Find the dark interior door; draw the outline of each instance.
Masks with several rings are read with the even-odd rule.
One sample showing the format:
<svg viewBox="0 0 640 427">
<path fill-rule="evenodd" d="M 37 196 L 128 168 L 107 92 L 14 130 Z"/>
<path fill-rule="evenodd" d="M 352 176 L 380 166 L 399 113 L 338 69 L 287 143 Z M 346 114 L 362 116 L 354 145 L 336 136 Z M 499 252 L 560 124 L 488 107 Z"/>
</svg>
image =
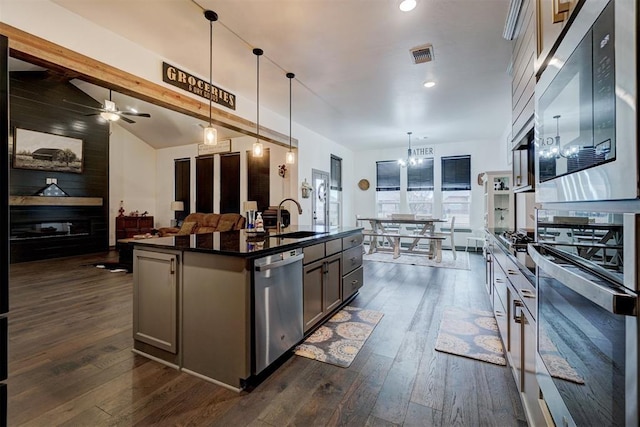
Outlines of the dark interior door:
<svg viewBox="0 0 640 427">
<path fill-rule="evenodd" d="M 213 187 L 214 175 L 214 156 L 205 156 L 196 158 L 196 212 L 209 213 L 214 213 L 214 203 L 213 199 L 214 193 Z"/>
<path fill-rule="evenodd" d="M 220 213 L 240 213 L 240 153 L 232 153 L 226 154 L 220 156 Z"/>
</svg>

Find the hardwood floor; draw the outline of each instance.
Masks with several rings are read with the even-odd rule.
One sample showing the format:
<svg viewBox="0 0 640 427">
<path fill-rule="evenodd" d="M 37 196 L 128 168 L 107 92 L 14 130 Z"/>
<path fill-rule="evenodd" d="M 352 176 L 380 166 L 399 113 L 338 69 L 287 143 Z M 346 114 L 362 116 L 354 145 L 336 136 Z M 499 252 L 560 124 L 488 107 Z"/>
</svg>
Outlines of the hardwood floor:
<svg viewBox="0 0 640 427">
<path fill-rule="evenodd" d="M 132 275 L 101 270 L 91 265 L 98 261 L 115 260 L 116 254 L 112 253 L 12 265 L 10 289 L 9 358 L 9 424 L 38 426 L 159 425 L 280 426 L 284 425 L 415 426 L 525 426 L 526 422 L 511 372 L 508 368 L 437 352 L 433 350 L 444 306 L 490 308 L 484 286 L 484 266 L 482 256 L 471 255 L 471 271 L 370 262 L 365 265 L 365 286 L 351 305 L 381 311 L 384 317 L 350 367 L 346 369 L 296 356 L 292 357 L 252 392 L 238 394 L 131 353 L 132 295 Z"/>
</svg>

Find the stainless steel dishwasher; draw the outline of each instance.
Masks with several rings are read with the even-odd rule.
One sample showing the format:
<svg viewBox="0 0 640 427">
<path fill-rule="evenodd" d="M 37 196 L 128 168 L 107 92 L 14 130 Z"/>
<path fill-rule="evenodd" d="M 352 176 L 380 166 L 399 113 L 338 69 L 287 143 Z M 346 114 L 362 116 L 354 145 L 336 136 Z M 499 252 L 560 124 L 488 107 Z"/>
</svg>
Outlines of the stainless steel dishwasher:
<svg viewBox="0 0 640 427">
<path fill-rule="evenodd" d="M 303 269 L 302 265 L 303 255 L 301 248 L 267 256 L 254 261 L 254 287 L 255 323 L 254 327 L 255 349 L 255 369 L 254 374 L 258 374 L 303 338 Z"/>
</svg>

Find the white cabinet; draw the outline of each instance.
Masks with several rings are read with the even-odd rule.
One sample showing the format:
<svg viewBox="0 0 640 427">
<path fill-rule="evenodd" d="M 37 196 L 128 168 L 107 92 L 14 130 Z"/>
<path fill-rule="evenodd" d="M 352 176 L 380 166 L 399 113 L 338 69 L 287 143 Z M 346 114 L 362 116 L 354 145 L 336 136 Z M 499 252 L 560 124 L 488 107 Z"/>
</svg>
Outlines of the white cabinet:
<svg viewBox="0 0 640 427">
<path fill-rule="evenodd" d="M 484 227 L 492 229 L 506 229 L 513 230 L 514 224 L 513 218 L 514 214 L 513 209 L 512 177 L 510 171 L 493 171 L 483 173 L 484 197 Z"/>
</svg>

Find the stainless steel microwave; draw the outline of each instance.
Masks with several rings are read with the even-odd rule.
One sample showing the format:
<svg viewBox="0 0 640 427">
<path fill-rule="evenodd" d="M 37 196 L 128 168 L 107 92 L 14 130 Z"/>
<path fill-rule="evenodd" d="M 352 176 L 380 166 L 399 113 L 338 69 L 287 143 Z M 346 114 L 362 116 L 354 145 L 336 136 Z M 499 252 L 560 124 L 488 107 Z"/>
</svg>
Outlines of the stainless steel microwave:
<svg viewBox="0 0 640 427">
<path fill-rule="evenodd" d="M 584 2 L 538 81 L 535 88 L 536 114 L 535 130 L 536 202 L 555 202 L 634 199 L 639 198 L 638 183 L 637 96 L 637 68 L 636 64 L 637 34 L 637 2 L 629 0 L 589 0 Z"/>
</svg>

